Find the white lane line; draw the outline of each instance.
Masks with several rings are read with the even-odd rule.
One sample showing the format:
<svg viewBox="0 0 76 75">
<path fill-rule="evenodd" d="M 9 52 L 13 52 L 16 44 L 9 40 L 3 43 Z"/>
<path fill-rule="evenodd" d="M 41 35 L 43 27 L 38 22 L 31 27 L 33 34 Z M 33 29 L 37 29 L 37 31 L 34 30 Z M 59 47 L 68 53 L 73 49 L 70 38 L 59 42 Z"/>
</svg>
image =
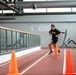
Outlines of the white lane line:
<svg viewBox="0 0 76 75">
<path fill-rule="evenodd" d="M 0 67 L 5 65 L 9 63 L 10 62 L 7 62 L 0 64 Z"/>
<path fill-rule="evenodd" d="M 36 51 L 31 53 L 30 53 L 17 58 L 17 60 L 21 59 L 32 54 L 36 53 Z M 11 62 L 9 61 L 6 62 L 1 64 L 0 63 L 0 67 L 5 65 Z M 41 49 L 37 51 L 43 50 Z"/>
<path fill-rule="evenodd" d="M 63 74 L 65 74 L 66 66 L 66 49 L 64 49 L 64 56 L 63 67 Z"/>
<path fill-rule="evenodd" d="M 20 73 L 23 74 L 27 71 L 34 66 L 44 58 L 48 53 L 43 56 L 38 60 L 30 66 Z"/>
</svg>

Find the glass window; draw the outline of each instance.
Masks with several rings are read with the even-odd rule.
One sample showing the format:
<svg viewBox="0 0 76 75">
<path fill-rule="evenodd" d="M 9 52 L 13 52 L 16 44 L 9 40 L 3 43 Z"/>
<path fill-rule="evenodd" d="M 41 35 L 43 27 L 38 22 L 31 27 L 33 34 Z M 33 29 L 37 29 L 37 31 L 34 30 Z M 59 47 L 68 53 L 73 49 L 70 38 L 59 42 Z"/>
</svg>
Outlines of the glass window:
<svg viewBox="0 0 76 75">
<path fill-rule="evenodd" d="M 35 35 L 31 34 L 31 38 L 32 46 L 34 46 L 34 36 Z"/>
<path fill-rule="evenodd" d="M 28 41 L 29 47 L 33 47 L 34 45 L 34 35 L 33 34 L 29 34 Z"/>
<path fill-rule="evenodd" d="M 22 0 L 25 1 L 47 1 L 45 0 Z"/>
<path fill-rule="evenodd" d="M 0 10 L 0 13 L 2 13 L 2 10 Z"/>
<path fill-rule="evenodd" d="M 11 10 L 3 10 L 3 13 L 13 13 L 13 11 Z"/>
<path fill-rule="evenodd" d="M 13 48 L 15 51 L 16 47 L 16 43 L 17 45 L 16 38 L 16 32 L 12 32 L 13 35 L 12 39 L 13 37 Z"/>
<path fill-rule="evenodd" d="M 32 44 L 31 34 L 29 34 L 28 37 L 28 42 L 30 48 Z"/>
<path fill-rule="evenodd" d="M 35 46 L 37 46 L 37 36 L 36 34 L 34 39 L 35 43 Z"/>
<path fill-rule="evenodd" d="M 38 8 L 34 10 L 35 9 L 29 8 L 31 9 L 24 9 L 23 11 L 26 13 L 41 13 L 46 12 L 46 8 Z"/>
<path fill-rule="evenodd" d="M 24 48 L 28 47 L 32 48 L 31 47 L 39 46 L 40 44 L 40 36 L 32 34 L 25 33 L 25 34 L 21 32 L 16 32 L 11 30 L 1 29 L 0 30 L 0 53 L 3 54 L 10 52 L 13 50 L 24 50 Z"/>
<path fill-rule="evenodd" d="M 7 0 L 7 2 L 14 2 L 14 0 Z"/>
<path fill-rule="evenodd" d="M 24 47 L 27 47 L 27 34 L 24 34 Z"/>
<path fill-rule="evenodd" d="M 7 46 L 9 52 L 12 48 L 11 39 L 11 31 L 7 30 Z"/>
<path fill-rule="evenodd" d="M 21 46 L 23 49 L 24 45 L 24 34 L 22 33 L 20 34 L 21 42 Z"/>
<path fill-rule="evenodd" d="M 63 0 L 46 0 L 49 1 L 65 1 Z"/>
<path fill-rule="evenodd" d="M 71 8 L 47 8 L 47 12 L 71 12 Z"/>
<path fill-rule="evenodd" d="M 40 36 L 39 35 L 35 35 L 35 40 L 34 38 L 35 44 L 35 46 L 39 46 L 40 44 Z"/>
<path fill-rule="evenodd" d="M 1 40 L 0 38 L 1 42 L 1 53 L 5 53 L 6 51 L 6 30 L 1 29 Z"/>
<path fill-rule="evenodd" d="M 20 49 L 21 47 L 21 41 L 20 32 L 17 32 L 17 49 Z"/>
<path fill-rule="evenodd" d="M 76 7 L 73 7 L 72 10 L 72 12 L 76 12 Z"/>
</svg>

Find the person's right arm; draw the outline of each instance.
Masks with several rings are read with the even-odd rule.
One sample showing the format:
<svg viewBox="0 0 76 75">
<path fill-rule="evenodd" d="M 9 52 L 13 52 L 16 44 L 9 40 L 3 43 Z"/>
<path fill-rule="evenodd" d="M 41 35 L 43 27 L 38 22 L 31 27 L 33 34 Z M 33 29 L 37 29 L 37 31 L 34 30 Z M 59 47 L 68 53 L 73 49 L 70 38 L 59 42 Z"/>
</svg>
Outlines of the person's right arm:
<svg viewBox="0 0 76 75">
<path fill-rule="evenodd" d="M 51 29 L 49 32 L 49 35 L 51 35 Z"/>
<path fill-rule="evenodd" d="M 51 35 L 51 33 L 48 34 Z"/>
</svg>

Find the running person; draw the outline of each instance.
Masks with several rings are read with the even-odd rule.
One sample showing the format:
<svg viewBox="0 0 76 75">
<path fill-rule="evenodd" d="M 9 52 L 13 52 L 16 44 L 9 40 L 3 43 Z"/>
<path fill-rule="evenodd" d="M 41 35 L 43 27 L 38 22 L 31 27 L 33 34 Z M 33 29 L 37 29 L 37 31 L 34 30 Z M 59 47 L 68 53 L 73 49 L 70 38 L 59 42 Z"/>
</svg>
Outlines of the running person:
<svg viewBox="0 0 76 75">
<path fill-rule="evenodd" d="M 52 44 L 55 48 L 56 46 L 57 41 L 58 43 L 58 38 L 61 34 L 61 33 L 57 28 L 56 30 L 55 25 L 52 24 L 51 26 L 51 30 L 49 31 L 49 35 L 52 35 L 52 43 L 51 41 L 48 45 L 50 50 L 49 54 L 53 53 L 52 52 L 52 46 L 51 48 Z M 57 51 L 60 53 L 60 50 Z"/>
</svg>

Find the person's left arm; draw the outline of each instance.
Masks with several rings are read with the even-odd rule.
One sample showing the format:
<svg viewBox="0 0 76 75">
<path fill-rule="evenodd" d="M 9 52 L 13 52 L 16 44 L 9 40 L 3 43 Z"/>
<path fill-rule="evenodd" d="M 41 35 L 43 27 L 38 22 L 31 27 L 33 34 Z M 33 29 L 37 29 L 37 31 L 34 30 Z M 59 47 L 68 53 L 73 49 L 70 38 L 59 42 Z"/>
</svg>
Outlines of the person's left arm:
<svg viewBox="0 0 76 75">
<path fill-rule="evenodd" d="M 57 34 L 56 37 L 62 36 L 60 35 L 62 34 L 61 31 L 57 30 Z"/>
<path fill-rule="evenodd" d="M 61 32 L 60 34 L 59 32 L 58 37 L 61 36 Z"/>
</svg>

